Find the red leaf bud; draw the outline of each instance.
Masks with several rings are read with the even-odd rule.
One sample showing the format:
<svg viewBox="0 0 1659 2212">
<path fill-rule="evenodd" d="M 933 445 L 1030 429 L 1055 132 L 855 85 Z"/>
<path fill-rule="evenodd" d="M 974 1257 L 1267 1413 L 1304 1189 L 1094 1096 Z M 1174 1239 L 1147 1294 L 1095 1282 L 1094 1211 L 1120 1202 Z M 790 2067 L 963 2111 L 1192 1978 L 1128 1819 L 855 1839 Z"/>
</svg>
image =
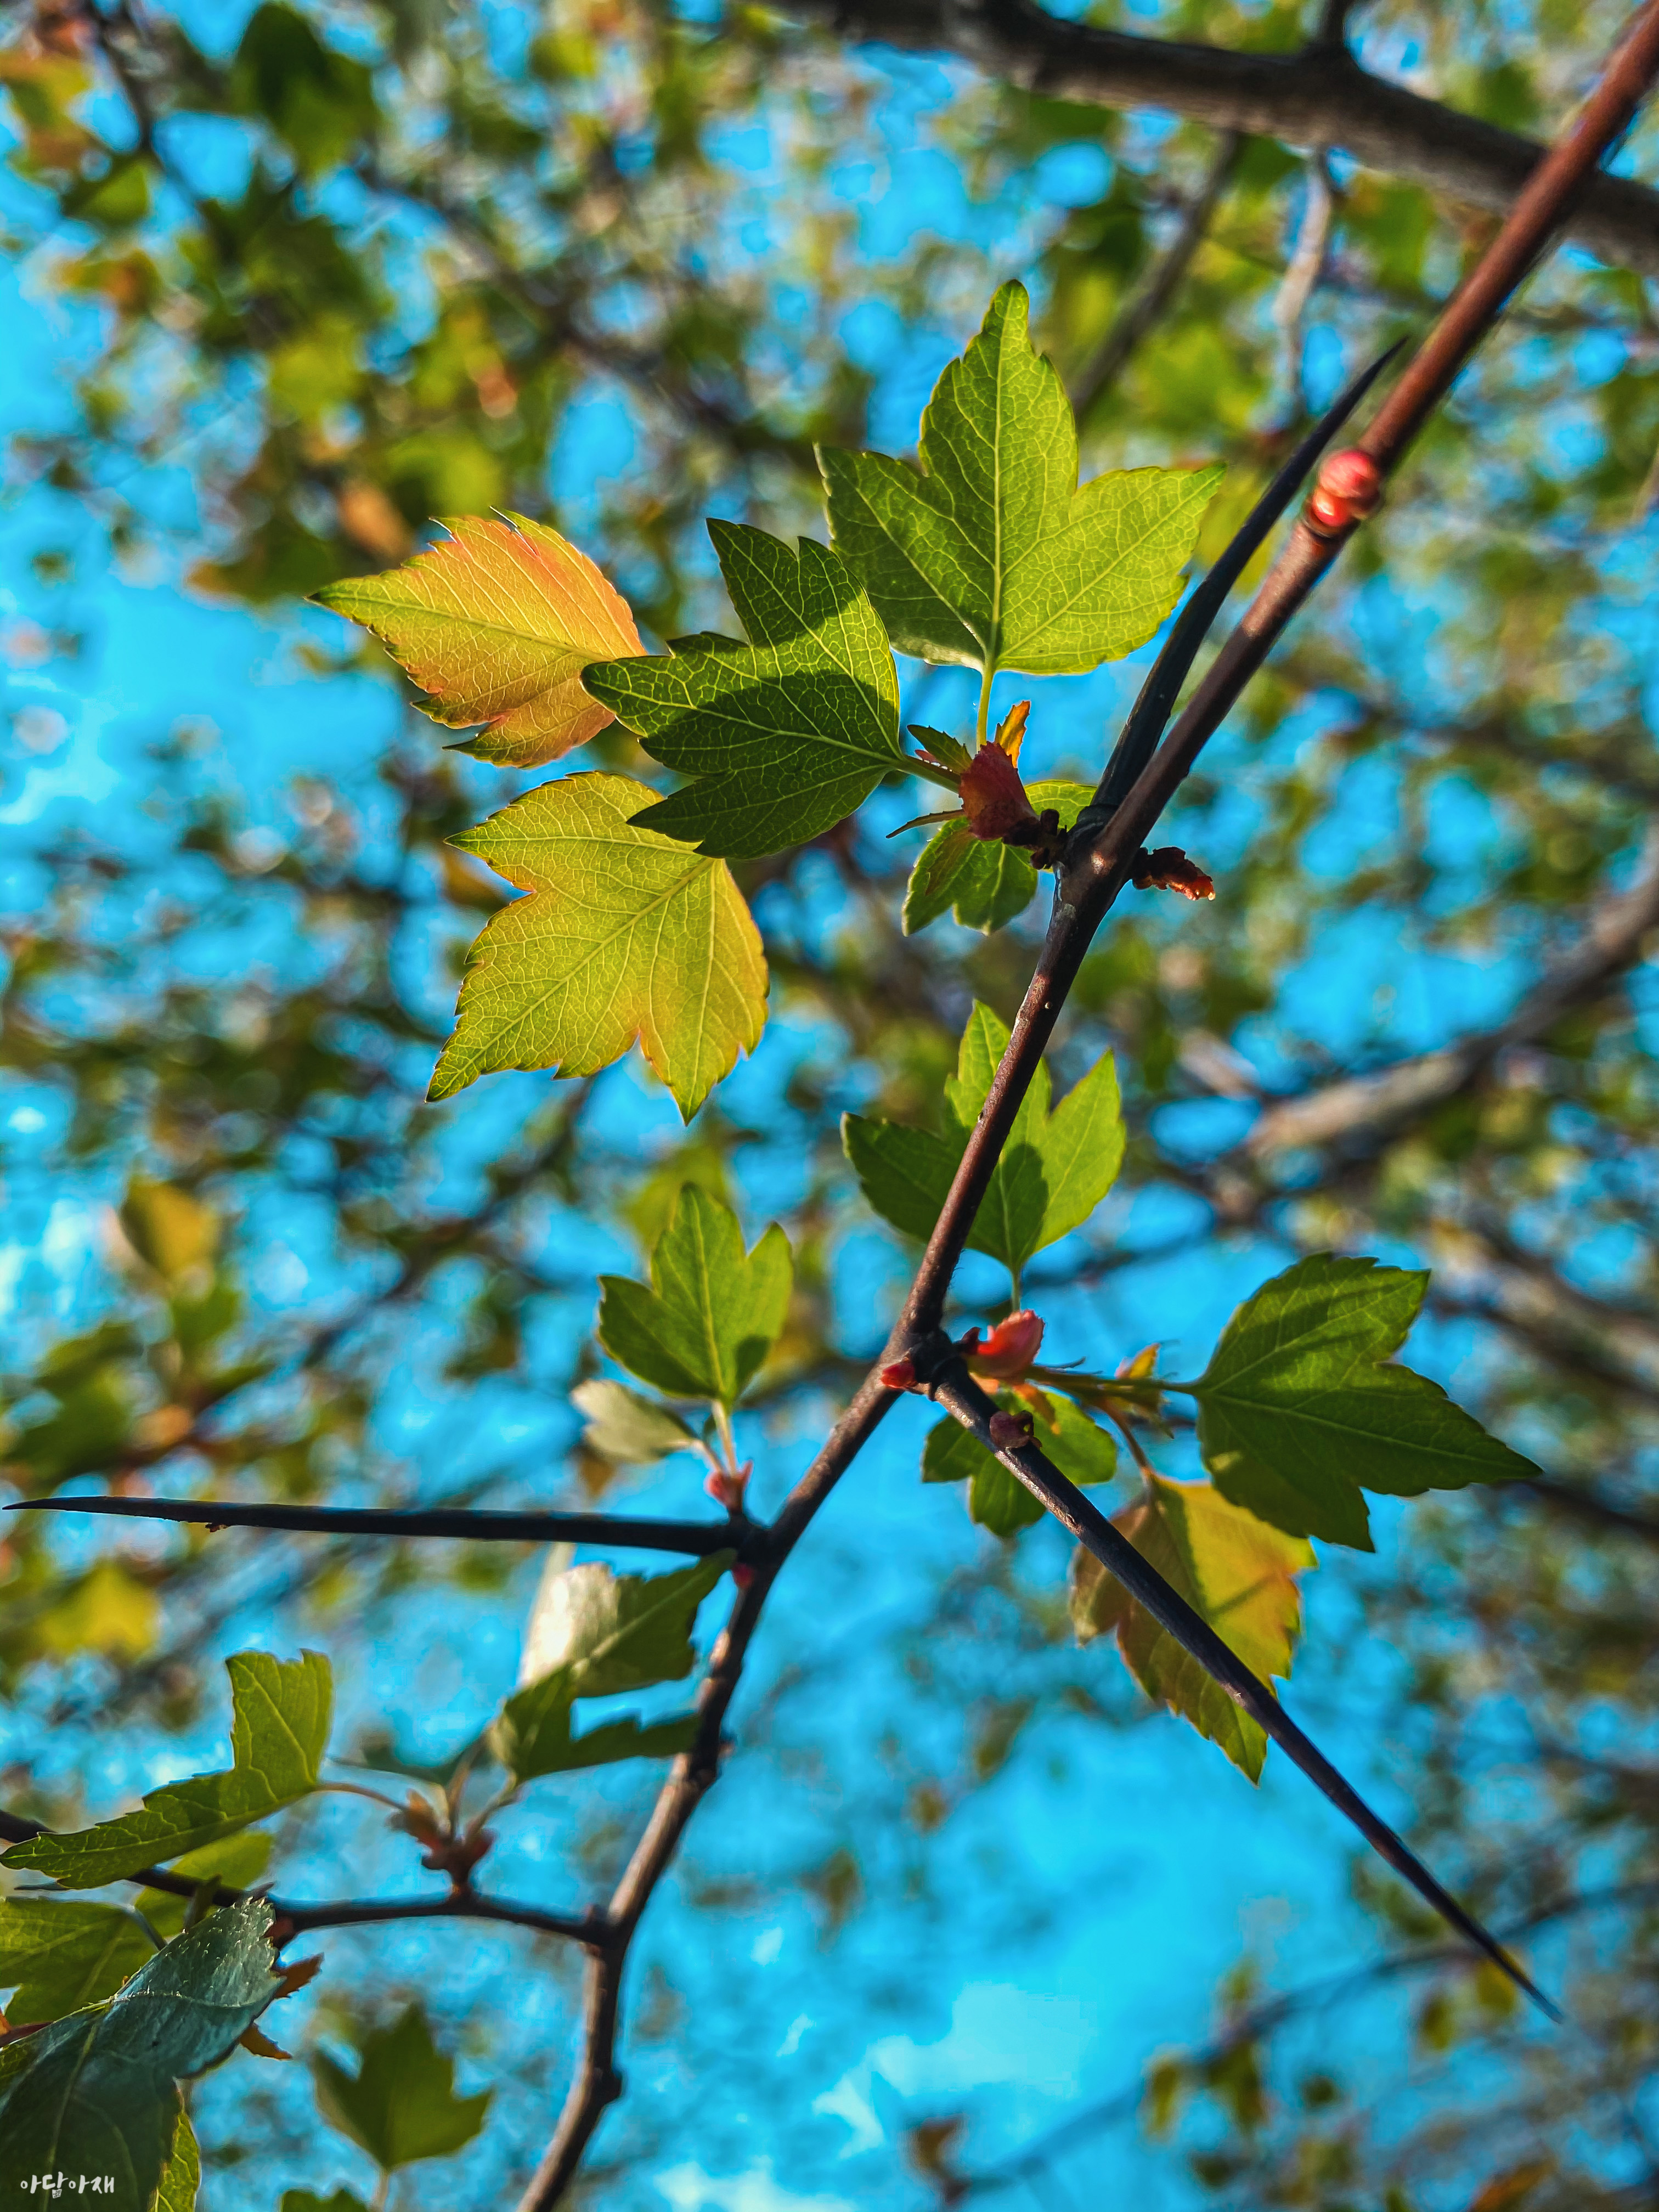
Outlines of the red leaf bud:
<svg viewBox="0 0 1659 2212">
<path fill-rule="evenodd" d="M 988 1426 L 992 1443 L 998 1450 L 1018 1449 L 1030 1441 L 1032 1424 L 1030 1416 L 999 1411 L 992 1415 Z"/>
<path fill-rule="evenodd" d="M 1036 1358 L 1043 1336 L 1044 1322 L 1030 1310 L 1023 1310 L 1006 1316 L 969 1357 L 973 1370 L 981 1377 L 1006 1381 L 1019 1380 L 1029 1372 Z"/>
<path fill-rule="evenodd" d="M 1375 460 L 1359 448 L 1347 448 L 1328 457 L 1321 468 L 1316 487 L 1307 503 L 1306 519 L 1315 530 L 1332 535 L 1376 513 L 1382 496 L 1382 477 Z"/>
<path fill-rule="evenodd" d="M 879 1380 L 884 1387 L 895 1390 L 908 1390 L 917 1387 L 917 1379 L 912 1360 L 907 1357 L 884 1365 L 880 1370 Z"/>
</svg>

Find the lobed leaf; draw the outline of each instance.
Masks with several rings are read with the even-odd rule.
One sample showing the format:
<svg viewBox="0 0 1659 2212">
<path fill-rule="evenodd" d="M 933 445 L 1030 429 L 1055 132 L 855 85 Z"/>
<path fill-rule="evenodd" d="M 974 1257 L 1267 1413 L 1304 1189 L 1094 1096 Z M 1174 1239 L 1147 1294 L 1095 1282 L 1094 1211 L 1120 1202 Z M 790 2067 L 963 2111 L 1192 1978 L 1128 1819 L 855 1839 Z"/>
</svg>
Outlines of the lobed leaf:
<svg viewBox="0 0 1659 2212">
<path fill-rule="evenodd" d="M 1535 1475 L 1534 1464 L 1491 1435 L 1435 1382 L 1392 1362 L 1418 1313 L 1428 1279 L 1426 1273 L 1381 1267 L 1372 1259 L 1315 1255 L 1297 1263 L 1245 1300 L 1229 1322 L 1203 1377 L 1185 1388 L 1198 1399 L 1200 1451 L 1219 1490 L 1236 1503 L 1289 1533 L 1371 1549 L 1364 1489 L 1398 1496 Z"/>
<path fill-rule="evenodd" d="M 391 2027 L 373 2031 L 364 2038 L 356 2074 L 320 2051 L 312 2060 L 318 2107 L 326 2119 L 360 2146 L 386 2174 L 420 2160 L 450 2155 L 480 2133 L 492 2092 L 459 2098 L 453 2092 L 453 2063 L 436 2048 L 423 2008 L 411 2004 Z"/>
<path fill-rule="evenodd" d="M 40 1836 L 10 1847 L 3 1863 L 49 1875 L 63 1888 L 91 1887 L 123 1878 L 148 1865 L 200 1849 L 291 1803 L 316 1788 L 331 1715 L 331 1677 L 327 1659 L 312 1651 L 289 1663 L 262 1651 L 237 1654 L 227 1662 L 233 1694 L 232 1766 L 228 1771 L 198 1776 L 147 1793 L 141 1809 L 70 1834 Z"/>
<path fill-rule="evenodd" d="M 969 1232 L 969 1245 L 1004 1262 L 1016 1280 L 1032 1255 L 1085 1222 L 1113 1184 L 1121 1163 L 1124 1141 L 1115 1067 L 1108 1054 L 1085 1076 L 1051 1115 L 1048 1069 L 1038 1066 Z M 925 1241 L 936 1223 L 1008 1038 L 1007 1029 L 990 1009 L 976 1003 L 960 1042 L 957 1073 L 946 1083 L 943 1127 L 937 1132 L 849 1115 L 842 1118 L 843 1146 L 872 1206 L 902 1232 Z"/>
<path fill-rule="evenodd" d="M 63 2167 L 114 2176 L 113 2212 L 149 2212 L 170 2160 L 175 2164 L 180 2108 L 176 2083 L 221 2063 L 280 1989 L 270 1942 L 270 1907 L 264 1899 L 247 1899 L 218 1911 L 152 1956 L 104 2005 L 72 2013 L 15 2049 L 20 2057 L 0 2075 L 0 2177 L 6 2180 Z"/>
<path fill-rule="evenodd" d="M 940 376 L 922 419 L 916 467 L 882 455 L 821 450 L 833 543 L 872 599 L 899 649 L 929 660 L 1046 674 L 1085 671 L 1131 651 L 1152 636 L 1180 595 L 1180 574 L 1223 471 L 1218 464 L 1198 470 L 1144 469 L 1106 474 L 1079 489 L 1076 423 L 1056 371 L 1030 344 L 1025 289 L 1010 282 L 994 295 L 980 333 Z"/>
<path fill-rule="evenodd" d="M 642 827 L 725 858 L 757 858 L 812 839 L 856 810 L 883 777 L 902 769 L 897 680 L 887 635 L 866 595 L 834 550 L 803 538 L 797 550 L 750 526 L 712 521 L 708 524 L 729 595 L 748 634 L 748 645 L 708 635 L 681 641 L 671 655 L 614 661 L 586 670 L 587 690 L 637 735 L 653 758 L 696 780 L 632 817 Z"/>
<path fill-rule="evenodd" d="M 334 584 L 314 595 L 319 603 L 372 630 L 415 682 L 431 695 L 422 709 L 446 727 L 483 726 L 463 750 L 505 766 L 529 767 L 558 757 L 596 735 L 614 716 L 584 689 L 580 674 L 586 664 L 644 653 L 629 608 L 590 559 L 548 526 L 514 515 L 501 520 L 474 516 L 443 523 L 450 536 L 394 571 Z"/>
<path fill-rule="evenodd" d="M 1261 1680 L 1287 1676 L 1302 1623 L 1296 1575 L 1317 1565 L 1310 1544 L 1268 1526 L 1206 1485 L 1177 1484 L 1153 1475 L 1142 1498 L 1114 1517 L 1123 1534 Z M 1202 1666 L 1138 1605 L 1093 1555 L 1079 1547 L 1072 1565 L 1070 1607 L 1079 1642 L 1115 1632 L 1124 1662 L 1147 1695 L 1183 1716 L 1254 1781 L 1260 1778 L 1268 1740 L 1258 1723 L 1245 1715 Z"/>
<path fill-rule="evenodd" d="M 494 1070 L 552 1068 L 562 1078 L 592 1074 L 623 1056 L 636 1041 L 688 1121 L 744 1050 L 753 1050 L 765 1024 L 768 975 L 759 934 L 728 869 L 629 819 L 646 788 L 624 777 L 595 773 L 563 778 L 533 791 L 454 842 L 529 895 L 492 917 L 473 947 L 459 1002 L 457 1027 L 439 1060 L 428 1095 L 443 1100 Z"/>
<path fill-rule="evenodd" d="M 733 1406 L 757 1372 L 784 1326 L 793 1274 L 788 1238 L 775 1223 L 746 1255 L 740 1226 L 732 1211 L 696 1184 L 683 1187 L 672 1216 L 652 1253 L 650 1287 L 616 1276 L 600 1277 L 602 1296 L 597 1331 L 606 1351 L 635 1375 L 675 1397 L 704 1399 Z"/>
</svg>

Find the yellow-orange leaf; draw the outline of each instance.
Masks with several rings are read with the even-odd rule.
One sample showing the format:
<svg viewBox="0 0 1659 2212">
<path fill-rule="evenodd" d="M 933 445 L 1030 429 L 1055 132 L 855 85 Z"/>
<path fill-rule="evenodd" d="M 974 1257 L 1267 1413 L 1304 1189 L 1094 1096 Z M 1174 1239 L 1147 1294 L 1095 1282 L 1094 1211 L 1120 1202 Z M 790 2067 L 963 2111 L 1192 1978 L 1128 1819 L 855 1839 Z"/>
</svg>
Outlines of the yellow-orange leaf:
<svg viewBox="0 0 1659 2212">
<path fill-rule="evenodd" d="M 1114 1516 L 1116 1527 L 1259 1677 L 1287 1676 L 1301 1622 L 1300 1595 L 1293 1577 L 1317 1563 L 1310 1544 L 1267 1525 L 1224 1498 L 1209 1484 L 1179 1484 L 1153 1476 L 1141 1500 Z M 1149 1696 L 1182 1715 L 1255 1781 L 1260 1777 L 1267 1747 L 1265 1734 L 1180 1644 L 1155 1622 L 1091 1555 L 1079 1548 L 1073 1559 L 1071 1590 L 1072 1620 L 1081 1643 L 1115 1630 L 1125 1663 Z"/>
<path fill-rule="evenodd" d="M 450 536 L 398 568 L 330 586 L 315 595 L 319 603 L 372 630 L 414 681 L 431 695 L 423 710 L 448 728 L 482 726 L 465 750 L 505 766 L 527 767 L 557 758 L 596 734 L 615 718 L 580 685 L 584 666 L 644 653 L 630 610 L 593 562 L 556 531 L 520 516 L 446 520 Z"/>
</svg>

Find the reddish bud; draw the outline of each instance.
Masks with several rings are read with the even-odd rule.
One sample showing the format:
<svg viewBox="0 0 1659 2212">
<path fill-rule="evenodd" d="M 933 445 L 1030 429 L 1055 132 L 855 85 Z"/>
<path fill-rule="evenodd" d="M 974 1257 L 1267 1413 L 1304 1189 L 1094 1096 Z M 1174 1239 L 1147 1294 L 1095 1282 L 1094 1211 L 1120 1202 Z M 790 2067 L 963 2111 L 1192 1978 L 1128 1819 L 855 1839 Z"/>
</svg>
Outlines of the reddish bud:
<svg viewBox="0 0 1659 2212">
<path fill-rule="evenodd" d="M 972 835 L 984 842 L 1005 841 L 1011 832 L 1038 821 L 1012 756 L 998 743 L 981 746 L 959 780 L 959 793 L 967 824 Z"/>
<path fill-rule="evenodd" d="M 755 1578 L 755 1569 L 746 1563 L 739 1562 L 733 1565 L 731 1571 L 733 1582 L 740 1590 L 745 1590 L 752 1585 Z"/>
<path fill-rule="evenodd" d="M 1044 1334 L 1044 1322 L 1030 1310 L 1022 1310 L 1006 1317 L 992 1329 L 982 1343 L 969 1357 L 974 1372 L 983 1378 L 1012 1382 L 1024 1377 L 1035 1363 Z"/>
<path fill-rule="evenodd" d="M 879 1380 L 884 1387 L 893 1390 L 909 1390 L 917 1387 L 917 1379 L 912 1360 L 907 1357 L 884 1365 L 880 1370 Z"/>
<path fill-rule="evenodd" d="M 993 1415 L 988 1425 L 991 1441 L 998 1450 L 1018 1449 L 1030 1441 L 1032 1429 L 1030 1415 L 999 1411 Z"/>
<path fill-rule="evenodd" d="M 744 1509 L 746 1488 L 752 1469 L 752 1462 L 748 1462 L 734 1473 L 723 1470 L 714 1470 L 705 1478 L 705 1492 L 734 1515 L 740 1514 Z"/>
<path fill-rule="evenodd" d="M 1316 487 L 1307 503 L 1305 518 L 1315 531 L 1333 535 L 1373 514 L 1382 501 L 1382 474 L 1371 457 L 1358 448 L 1348 448 L 1328 457 L 1321 468 Z"/>
<path fill-rule="evenodd" d="M 1212 878 L 1179 848 L 1172 847 L 1139 854 L 1130 878 L 1136 887 L 1170 890 L 1194 901 L 1214 900 L 1215 888 Z"/>
</svg>

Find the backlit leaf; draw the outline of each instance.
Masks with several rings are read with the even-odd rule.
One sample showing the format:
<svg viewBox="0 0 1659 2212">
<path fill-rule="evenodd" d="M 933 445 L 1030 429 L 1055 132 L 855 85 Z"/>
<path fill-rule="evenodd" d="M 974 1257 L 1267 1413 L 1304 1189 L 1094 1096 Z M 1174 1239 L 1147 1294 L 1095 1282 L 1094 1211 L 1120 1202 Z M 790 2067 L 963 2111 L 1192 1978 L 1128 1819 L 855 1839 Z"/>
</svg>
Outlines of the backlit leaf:
<svg viewBox="0 0 1659 2212">
<path fill-rule="evenodd" d="M 743 1051 L 757 1044 L 766 1018 L 767 971 L 759 935 L 727 867 L 629 820 L 646 788 L 622 776 L 594 774 L 567 777 L 537 788 L 455 842 L 530 895 L 498 912 L 474 945 L 459 1004 L 457 1028 L 438 1061 L 429 1096 L 445 1099 L 493 1070 L 551 1068 L 564 1078 L 591 1074 L 621 1057 L 636 1042 L 688 1121 Z"/>
<path fill-rule="evenodd" d="M 1120 1530 L 1260 1678 L 1287 1677 L 1301 1623 L 1300 1597 L 1294 1577 L 1317 1564 L 1310 1545 L 1262 1522 L 1206 1485 L 1178 1484 L 1154 1476 L 1143 1498 L 1114 1517 Z M 1115 1630 L 1124 1660 L 1147 1695 L 1180 1713 L 1254 1780 L 1259 1779 L 1268 1740 L 1200 1664 L 1139 1606 L 1092 1554 L 1079 1547 L 1073 1558 L 1071 1614 L 1080 1642 Z"/>
<path fill-rule="evenodd" d="M 392 2026 L 370 2032 L 363 2040 L 356 2074 L 320 2051 L 312 2060 L 318 2105 L 325 2118 L 366 2151 L 387 2173 L 422 2159 L 449 2155 L 473 2140 L 482 2129 L 491 2092 L 461 2098 L 453 2094 L 453 2063 L 435 2047 L 423 2008 L 411 2004 Z"/>
<path fill-rule="evenodd" d="M 579 1385 L 570 1393 L 573 1404 L 587 1418 L 582 1440 L 592 1449 L 623 1465 L 645 1465 L 677 1450 L 696 1448 L 697 1438 L 691 1427 L 671 1410 L 612 1380 L 592 1378 Z"/>
<path fill-rule="evenodd" d="M 1435 1382 L 1392 1362 L 1418 1313 L 1428 1279 L 1427 1273 L 1380 1267 L 1371 1259 L 1315 1255 L 1263 1285 L 1233 1314 L 1202 1378 L 1188 1387 L 1199 1402 L 1198 1437 L 1204 1462 L 1222 1493 L 1281 1529 L 1370 1549 L 1369 1519 L 1363 1489 L 1398 1496 L 1534 1475 L 1534 1464 L 1489 1434 Z"/>
<path fill-rule="evenodd" d="M 113 1905 L 16 1895 L 0 1900 L 0 1991 L 14 1984 L 16 1991 L 6 2008 L 13 2027 L 53 2019 L 107 1997 L 154 1953 L 154 1947 L 133 1915 Z"/>
<path fill-rule="evenodd" d="M 264 1652 L 250 1650 L 228 1659 L 234 1708 L 231 1769 L 166 1785 L 147 1795 L 141 1809 L 70 1834 L 41 1836 L 10 1847 L 4 1863 L 46 1875 L 66 1888 L 96 1887 L 207 1845 L 303 1796 L 315 1787 L 328 1736 L 331 1709 L 331 1679 L 327 1660 L 313 1651 L 286 1663 Z"/>
<path fill-rule="evenodd" d="M 59 2169 L 114 2176 L 115 2190 L 103 2199 L 118 2212 L 148 2212 L 174 2145 L 180 2108 L 176 2083 L 222 2062 L 278 1990 L 270 1941 L 270 1908 L 264 1899 L 249 1899 L 217 1912 L 149 1959 L 105 2005 L 70 2014 L 18 2047 L 23 2062 L 0 2078 L 0 2142 L 4 2144 L 3 2179 Z"/>
<path fill-rule="evenodd" d="M 200 2150 L 187 2112 L 180 2110 L 171 2150 L 155 2197 L 154 2212 L 194 2212 L 201 2177 Z M 258 2033 L 257 2028 L 250 2027 L 244 2034 Z"/>
<path fill-rule="evenodd" d="M 587 689 L 636 733 L 654 758 L 697 780 L 634 817 L 641 825 L 727 858 L 757 858 L 811 839 L 854 811 L 882 778 L 902 767 L 896 676 L 886 634 L 868 599 L 833 550 L 804 538 L 796 550 L 755 528 L 715 521 L 708 525 L 730 596 L 750 641 L 745 645 L 708 635 L 683 641 L 670 656 L 617 661 L 586 671 Z"/>
<path fill-rule="evenodd" d="M 422 705 L 431 718 L 453 729 L 483 725 L 464 750 L 506 766 L 528 767 L 561 757 L 609 725 L 613 714 L 583 688 L 580 673 L 586 664 L 643 653 L 629 608 L 592 562 L 553 529 L 515 515 L 504 519 L 475 517 L 444 521 L 449 536 L 396 570 L 331 585 L 315 595 L 320 604 L 370 629 L 429 697 Z"/>
<path fill-rule="evenodd" d="M 572 1736 L 571 1706 L 580 1698 L 606 1696 L 686 1677 L 696 1661 L 690 1636 L 701 1603 L 731 1564 L 732 1553 L 725 1553 L 663 1576 L 619 1576 L 602 1563 L 589 1563 L 548 1576 L 539 1593 L 520 1667 L 521 1688 L 507 1700 L 489 1735 L 492 1751 L 517 1781 L 524 1782 L 545 1773 L 639 1756 L 664 1756 L 686 1747 L 694 1724 L 684 1717 L 641 1728 L 632 1717 L 603 1725 L 585 1737 Z"/>
<path fill-rule="evenodd" d="M 1078 447 L 1072 410 L 1054 368 L 1031 347 L 1024 288 L 1011 282 L 995 294 L 979 335 L 941 376 L 922 418 L 918 467 L 878 454 L 822 451 L 833 542 L 869 594 L 899 648 L 931 660 L 1048 673 L 1085 671 L 1133 650 L 1153 635 L 1180 595 L 1180 574 L 1223 471 L 1144 469 L 1106 474 L 1078 489 Z"/>
<path fill-rule="evenodd" d="M 650 1288 L 626 1278 L 604 1276 L 598 1330 L 604 1348 L 633 1373 L 672 1396 L 736 1403 L 781 1332 L 787 1315 L 793 1270 L 789 1245 L 782 1230 L 773 1224 L 747 1255 L 734 1212 L 696 1185 L 683 1188 L 671 1220 L 652 1253 Z"/>
</svg>

